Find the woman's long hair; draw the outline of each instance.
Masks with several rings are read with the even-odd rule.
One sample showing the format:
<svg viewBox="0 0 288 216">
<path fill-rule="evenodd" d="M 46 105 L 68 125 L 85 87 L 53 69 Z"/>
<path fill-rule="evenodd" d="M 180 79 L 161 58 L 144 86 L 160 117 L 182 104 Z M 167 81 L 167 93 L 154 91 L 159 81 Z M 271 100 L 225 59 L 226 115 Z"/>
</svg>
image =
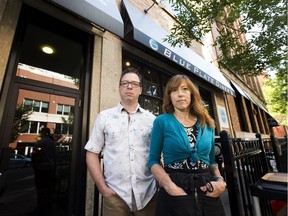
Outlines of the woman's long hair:
<svg viewBox="0 0 288 216">
<path fill-rule="evenodd" d="M 165 88 L 165 91 L 163 103 L 162 107 L 163 113 L 173 113 L 174 111 L 174 107 L 172 103 L 170 95 L 172 90 L 179 87 L 182 81 L 184 81 L 187 85 L 187 86 L 191 93 L 191 96 L 190 113 L 200 118 L 200 123 L 202 128 L 204 128 L 206 122 L 211 128 L 215 128 L 215 124 L 214 121 L 209 114 L 207 109 L 205 107 L 200 95 L 196 89 L 195 85 L 194 85 L 188 77 L 184 75 L 174 75 L 168 82 Z"/>
</svg>

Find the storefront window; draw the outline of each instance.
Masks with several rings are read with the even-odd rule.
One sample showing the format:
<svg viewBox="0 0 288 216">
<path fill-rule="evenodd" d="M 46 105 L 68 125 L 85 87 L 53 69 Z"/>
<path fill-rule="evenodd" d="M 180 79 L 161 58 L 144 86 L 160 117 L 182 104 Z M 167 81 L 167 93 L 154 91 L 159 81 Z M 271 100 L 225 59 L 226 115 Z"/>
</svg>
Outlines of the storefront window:
<svg viewBox="0 0 288 216">
<path fill-rule="evenodd" d="M 210 116 L 214 119 L 215 119 L 214 111 L 213 109 L 212 96 L 210 92 L 202 88 L 199 88 L 199 92 L 202 99 L 204 103 L 205 108 L 207 109 Z"/>
<path fill-rule="evenodd" d="M 141 74 L 142 76 L 142 89 L 143 87 L 142 93 L 139 98 L 139 102 L 140 106 L 156 115 L 156 116 L 162 113 L 162 109 L 161 107 L 163 102 L 164 88 L 169 78 L 155 68 L 151 66 L 145 65 L 145 63 L 142 63 L 124 56 L 123 61 L 123 69 L 130 67 L 137 68 Z"/>
<path fill-rule="evenodd" d="M 147 94 L 153 96 L 158 96 L 159 98 L 159 87 L 158 85 L 145 80 L 144 79 L 143 91 Z"/>
<path fill-rule="evenodd" d="M 55 30 L 51 32 L 49 28 L 55 29 L 54 25 L 42 27 L 42 23 L 37 23 L 37 20 L 32 20 L 36 23 L 28 23 L 21 51 L 19 62 L 16 73 L 16 76 L 26 79 L 37 80 L 43 82 L 75 89 L 80 89 L 80 78 L 82 63 L 83 46 L 73 38 L 73 34 L 68 36 L 72 38 L 69 40 L 65 34 L 63 29 L 59 28 L 56 34 Z M 65 63 L 69 61 L 69 65 Z"/>
</svg>

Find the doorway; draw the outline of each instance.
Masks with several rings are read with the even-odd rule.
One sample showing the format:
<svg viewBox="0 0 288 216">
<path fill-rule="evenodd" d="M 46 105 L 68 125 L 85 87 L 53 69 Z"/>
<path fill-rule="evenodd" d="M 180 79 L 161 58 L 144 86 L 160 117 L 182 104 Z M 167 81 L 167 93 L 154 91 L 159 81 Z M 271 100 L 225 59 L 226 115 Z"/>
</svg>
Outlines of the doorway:
<svg viewBox="0 0 288 216">
<path fill-rule="evenodd" d="M 0 127 L 0 170 L 3 175 L 0 180 L 0 209 L 1 215 L 69 215 L 83 215 L 85 207 L 85 186 L 86 178 L 85 157 L 83 145 L 86 139 L 86 130 L 88 106 L 88 98 L 83 95 L 89 91 L 89 84 L 86 77 L 90 76 L 90 61 L 92 57 L 89 53 L 93 46 L 93 37 L 51 16 L 24 4 L 20 16 L 6 74 L 4 89 L 1 93 L 1 105 L 4 109 Z M 49 137 L 55 148 L 55 154 L 48 160 L 53 162 L 53 167 L 49 172 L 49 178 L 45 178 L 47 186 L 39 189 L 38 172 L 40 168 L 43 177 L 47 174 L 47 168 L 37 166 L 35 154 L 42 149 L 37 145 L 44 139 L 40 132 L 47 127 L 50 131 Z"/>
</svg>

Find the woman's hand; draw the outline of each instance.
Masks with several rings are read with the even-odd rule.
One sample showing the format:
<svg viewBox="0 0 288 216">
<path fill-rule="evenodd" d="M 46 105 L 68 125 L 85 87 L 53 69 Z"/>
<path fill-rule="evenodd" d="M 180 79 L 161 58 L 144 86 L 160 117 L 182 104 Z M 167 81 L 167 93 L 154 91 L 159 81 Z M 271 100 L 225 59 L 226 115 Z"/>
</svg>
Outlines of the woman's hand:
<svg viewBox="0 0 288 216">
<path fill-rule="evenodd" d="M 165 173 L 164 176 L 163 174 L 159 181 L 159 184 L 164 187 L 165 190 L 169 195 L 174 196 L 178 196 L 187 195 L 187 193 L 180 187 L 179 187 L 171 180 L 169 175 Z"/>
<path fill-rule="evenodd" d="M 226 187 L 226 182 L 224 180 L 220 179 L 217 181 L 213 181 L 209 182 L 211 183 L 213 187 L 213 191 L 211 192 L 210 193 L 208 189 L 207 191 L 207 187 L 212 187 L 208 184 L 205 185 L 207 186 L 204 186 L 200 187 L 201 191 L 205 192 L 207 196 L 215 198 L 218 197 L 225 191 Z"/>
<path fill-rule="evenodd" d="M 187 195 L 187 194 L 182 188 L 177 186 L 176 184 L 171 181 L 171 184 L 170 184 L 165 187 L 164 188 L 169 195 L 174 196 L 180 196 Z"/>
</svg>

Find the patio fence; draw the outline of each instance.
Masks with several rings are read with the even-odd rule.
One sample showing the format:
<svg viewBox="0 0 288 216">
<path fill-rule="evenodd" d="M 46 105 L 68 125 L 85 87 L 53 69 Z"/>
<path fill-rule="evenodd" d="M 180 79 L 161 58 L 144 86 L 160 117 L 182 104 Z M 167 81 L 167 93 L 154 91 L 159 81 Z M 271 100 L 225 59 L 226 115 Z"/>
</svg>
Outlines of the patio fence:
<svg viewBox="0 0 288 216">
<path fill-rule="evenodd" d="M 220 138 L 216 138 L 215 142 L 221 144 L 224 167 L 220 166 L 220 170 L 223 175 L 224 176 L 228 186 L 228 193 L 231 211 L 231 215 L 236 216 L 253 216 L 254 210 L 252 199 L 249 188 L 249 185 L 258 181 L 262 176 L 271 171 L 276 171 L 287 172 L 287 164 L 285 169 L 284 162 L 285 164 L 285 157 L 287 162 L 287 138 L 276 138 L 272 135 L 270 139 L 262 139 L 260 134 L 257 134 L 255 138 L 244 139 L 242 138 L 230 138 L 225 130 L 220 133 Z M 273 216 L 270 200 L 260 198 L 261 216 Z M 280 155 L 279 154 L 279 144 L 281 148 Z M 272 163 L 276 161 L 276 166 Z"/>
</svg>

